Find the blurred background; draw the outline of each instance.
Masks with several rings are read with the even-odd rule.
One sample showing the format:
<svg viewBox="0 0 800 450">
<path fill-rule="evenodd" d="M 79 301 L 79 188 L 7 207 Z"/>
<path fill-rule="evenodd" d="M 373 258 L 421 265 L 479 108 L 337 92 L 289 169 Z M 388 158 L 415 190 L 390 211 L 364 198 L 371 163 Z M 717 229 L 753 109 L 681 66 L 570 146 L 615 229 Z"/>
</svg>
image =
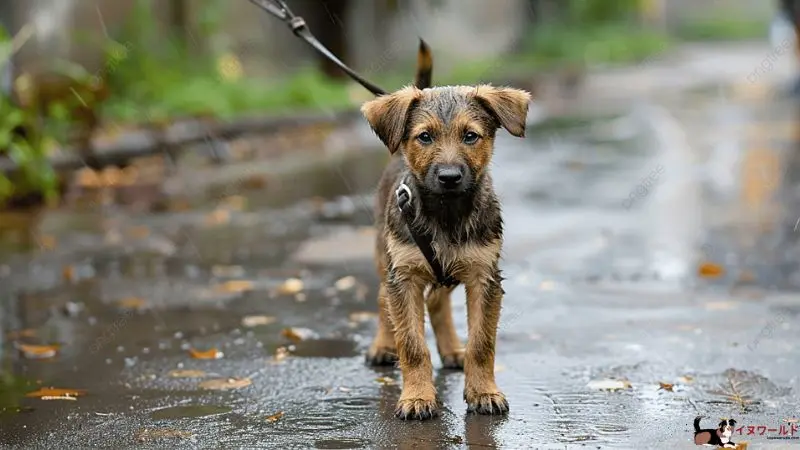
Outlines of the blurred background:
<svg viewBox="0 0 800 450">
<path fill-rule="evenodd" d="M 463 375 L 435 369 L 446 418 L 415 428 L 393 422 L 391 411 L 399 392 L 399 370 L 366 368 L 361 361 L 376 325 L 372 214 L 373 191 L 388 156 L 357 110 L 371 95 L 293 34 L 286 25 L 246 0 L 5 0 L 0 11 L 0 443 L 28 447 L 132 445 L 245 448 L 264 447 L 375 448 L 379 443 L 422 448 L 562 446 L 588 442 L 604 448 L 629 446 L 691 448 L 691 420 L 696 414 L 742 418 L 740 423 L 773 427 L 776 417 L 791 419 L 798 398 L 797 362 L 785 357 L 797 348 L 800 274 L 798 157 L 796 6 L 791 0 L 286 0 L 323 44 L 364 77 L 390 92 L 412 82 L 419 37 L 434 51 L 434 85 L 492 83 L 524 88 L 533 94 L 526 140 L 500 135 L 492 169 L 506 214 L 505 301 L 498 341 L 498 382 L 510 398 L 513 413 L 506 422 L 465 416 L 460 392 Z M 453 303 L 460 335 L 466 330 L 463 292 L 457 291 Z"/>
</svg>

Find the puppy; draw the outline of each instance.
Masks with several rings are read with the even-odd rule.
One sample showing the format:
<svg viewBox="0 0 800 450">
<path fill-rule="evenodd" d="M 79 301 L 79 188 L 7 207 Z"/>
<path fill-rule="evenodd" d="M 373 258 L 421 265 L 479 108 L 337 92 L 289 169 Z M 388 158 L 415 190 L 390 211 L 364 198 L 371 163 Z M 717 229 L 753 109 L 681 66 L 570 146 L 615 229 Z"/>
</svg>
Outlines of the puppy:
<svg viewBox="0 0 800 450">
<path fill-rule="evenodd" d="M 496 131 L 502 127 L 514 136 L 524 137 L 530 94 L 520 90 L 486 85 L 430 87 L 432 64 L 429 50 L 423 43 L 420 47 L 416 84 L 365 103 L 361 110 L 373 130 L 393 155 L 380 180 L 376 204 L 376 264 L 380 279 L 378 298 L 380 314 L 377 334 L 367 354 L 367 362 L 375 365 L 400 364 L 403 381 L 402 393 L 394 411 L 402 419 L 426 419 L 436 415 L 437 403 L 433 381 L 431 356 L 425 340 L 425 311 L 427 307 L 441 360 L 445 368 L 463 369 L 465 373 L 464 397 L 469 411 L 481 414 L 506 414 L 509 408 L 505 396 L 497 387 L 494 374 L 495 344 L 503 292 L 498 264 L 501 250 L 503 225 L 500 203 L 493 189 L 489 168 L 493 152 Z M 468 329 L 467 346 L 463 347 L 454 327 L 451 311 L 451 293 L 459 283 L 466 288 Z"/>
<path fill-rule="evenodd" d="M 727 448 L 736 448 L 736 444 L 730 440 L 736 423 L 735 419 L 723 419 L 718 425 L 718 429 L 700 429 L 701 416 L 694 418 L 694 429 L 695 427 L 694 440 L 696 445 L 712 445 Z"/>
</svg>

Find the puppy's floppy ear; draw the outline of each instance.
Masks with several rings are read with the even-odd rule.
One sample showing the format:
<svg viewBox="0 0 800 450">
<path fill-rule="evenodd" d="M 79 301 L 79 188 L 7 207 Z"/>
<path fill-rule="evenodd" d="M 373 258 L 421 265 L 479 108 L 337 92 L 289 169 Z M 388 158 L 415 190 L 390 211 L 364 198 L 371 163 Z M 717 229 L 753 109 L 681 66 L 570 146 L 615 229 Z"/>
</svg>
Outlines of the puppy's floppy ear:
<svg viewBox="0 0 800 450">
<path fill-rule="evenodd" d="M 736 420 L 732 419 L 730 419 L 728 423 L 729 423 L 730 426 L 735 427 L 736 423 L 737 423 Z"/>
<path fill-rule="evenodd" d="M 398 150 L 406 132 L 407 119 L 412 107 L 421 97 L 421 91 L 412 85 L 390 94 L 381 96 L 362 105 L 361 110 L 373 130 L 393 155 Z"/>
<path fill-rule="evenodd" d="M 519 137 L 524 137 L 527 114 L 530 100 L 530 93 L 518 89 L 503 87 L 495 87 L 488 85 L 481 85 L 476 88 L 476 99 L 499 121 L 500 125 L 513 135 Z"/>
</svg>

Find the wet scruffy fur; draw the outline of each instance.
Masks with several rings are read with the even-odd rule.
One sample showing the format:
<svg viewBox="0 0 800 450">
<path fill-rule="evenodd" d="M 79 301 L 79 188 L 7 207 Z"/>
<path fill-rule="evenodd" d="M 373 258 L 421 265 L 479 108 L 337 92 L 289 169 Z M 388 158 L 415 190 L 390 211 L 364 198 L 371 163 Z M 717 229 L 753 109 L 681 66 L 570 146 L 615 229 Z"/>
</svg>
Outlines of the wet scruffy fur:
<svg viewBox="0 0 800 450">
<path fill-rule="evenodd" d="M 379 183 L 376 205 L 376 263 L 381 282 L 379 288 L 379 327 L 367 355 L 367 362 L 374 365 L 400 365 L 404 385 L 396 409 L 396 416 L 406 419 L 426 419 L 436 415 L 437 403 L 433 380 L 431 356 L 425 340 L 424 327 L 426 306 L 434 331 L 438 352 L 445 368 L 465 370 L 464 396 L 469 411 L 484 414 L 506 414 L 509 408 L 505 397 L 495 383 L 494 368 L 496 335 L 503 293 L 498 262 L 501 250 L 503 225 L 500 206 L 489 171 L 496 131 L 502 126 L 514 136 L 523 137 L 530 95 L 521 90 L 488 86 L 451 86 L 420 89 L 430 78 L 429 72 L 427 80 L 402 89 L 363 104 L 362 111 L 371 126 L 393 155 Z M 458 279 L 466 289 L 468 321 L 467 346 L 462 345 L 454 326 L 451 310 L 451 288 L 435 287 L 436 279 L 427 261 L 415 243 L 398 206 L 395 191 L 404 180 L 411 190 L 415 221 L 412 227 L 433 236 L 432 246 L 445 271 Z"/>
</svg>

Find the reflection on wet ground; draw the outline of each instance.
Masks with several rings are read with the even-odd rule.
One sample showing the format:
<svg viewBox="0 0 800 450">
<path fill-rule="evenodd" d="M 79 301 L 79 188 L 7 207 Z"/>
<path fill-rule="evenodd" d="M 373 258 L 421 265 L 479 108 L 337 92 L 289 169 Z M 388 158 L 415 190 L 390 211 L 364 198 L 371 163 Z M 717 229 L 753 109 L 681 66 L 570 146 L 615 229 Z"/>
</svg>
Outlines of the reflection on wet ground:
<svg viewBox="0 0 800 450">
<path fill-rule="evenodd" d="M 362 355 L 376 326 L 369 194 L 385 158 L 379 153 L 285 178 L 279 188 L 183 212 L 137 216 L 122 209 L 83 213 L 55 212 L 37 218 L 3 218 L 0 284 L 3 377 L 0 392 L 0 443 L 30 448 L 95 447 L 278 448 L 562 448 L 573 445 L 592 447 L 690 448 L 693 417 L 734 417 L 742 424 L 778 427 L 797 415 L 798 389 L 796 350 L 800 271 L 795 223 L 799 214 L 795 114 L 790 105 L 713 89 L 708 93 L 632 105 L 626 115 L 535 126 L 524 143 L 504 137 L 499 143 L 493 170 L 506 213 L 505 302 L 498 342 L 497 378 L 512 404 L 508 418 L 467 416 L 462 398 L 463 374 L 435 367 L 435 382 L 444 407 L 440 418 L 426 423 L 402 423 L 391 416 L 399 391 L 399 370 L 366 368 Z M 465 332 L 464 293 L 455 294 L 456 325 Z M 786 441 L 768 441 L 765 436 L 740 436 L 759 448 Z M 31 398 L 25 394 L 50 387 L 68 391 L 41 391 Z"/>
</svg>

